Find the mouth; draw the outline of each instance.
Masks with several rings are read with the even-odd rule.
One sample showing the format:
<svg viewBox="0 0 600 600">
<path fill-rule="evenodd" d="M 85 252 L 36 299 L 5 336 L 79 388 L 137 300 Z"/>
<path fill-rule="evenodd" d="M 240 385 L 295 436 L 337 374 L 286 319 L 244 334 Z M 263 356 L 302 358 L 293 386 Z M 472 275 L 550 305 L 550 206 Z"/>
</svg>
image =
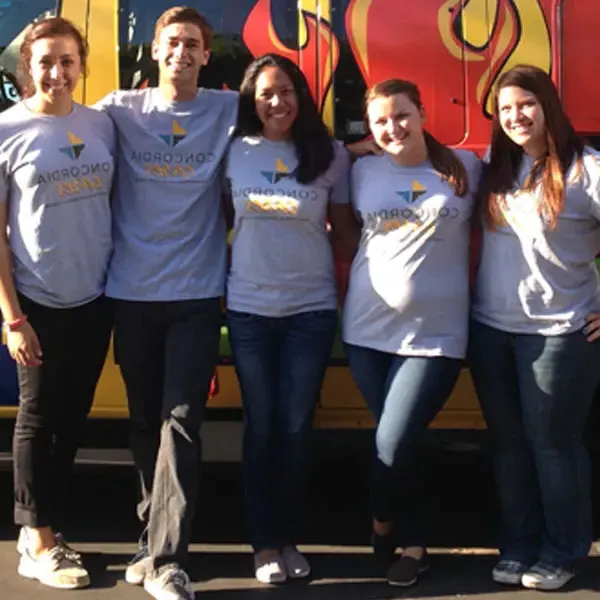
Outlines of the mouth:
<svg viewBox="0 0 600 600">
<path fill-rule="evenodd" d="M 534 123 L 528 122 L 522 122 L 524 123 L 519 123 L 512 126 L 510 129 L 513 133 L 520 135 L 529 133 L 533 124 Z"/>
<path fill-rule="evenodd" d="M 286 112 L 269 113 L 268 117 L 271 119 L 278 121 L 286 119 L 290 115 L 290 111 L 284 111 Z"/>
</svg>

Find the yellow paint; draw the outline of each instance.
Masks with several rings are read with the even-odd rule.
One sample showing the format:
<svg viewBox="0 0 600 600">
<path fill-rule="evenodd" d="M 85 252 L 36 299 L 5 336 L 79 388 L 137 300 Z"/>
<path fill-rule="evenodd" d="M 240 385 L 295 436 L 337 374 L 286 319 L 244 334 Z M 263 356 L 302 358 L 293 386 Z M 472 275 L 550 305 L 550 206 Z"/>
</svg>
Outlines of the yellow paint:
<svg viewBox="0 0 600 600">
<path fill-rule="evenodd" d="M 453 57 L 461 61 L 463 60 L 463 47 L 455 41 L 452 28 L 453 13 L 449 11 L 459 4 L 460 4 L 460 0 L 445 0 L 438 12 L 438 28 L 443 43 L 446 48 Z"/>
<path fill-rule="evenodd" d="M 89 75 L 86 81 L 85 96 L 85 104 L 92 104 L 98 101 L 112 91 L 119 89 L 118 36 L 118 18 L 119 0 L 90 0 L 88 42 L 90 47 L 89 68 Z"/>
<path fill-rule="evenodd" d="M 87 37 L 88 33 L 87 28 L 87 18 L 88 0 L 63 0 L 60 4 L 61 7 L 60 16 L 69 20 Z M 84 103 L 84 92 L 87 82 L 87 78 L 84 74 L 80 80 L 74 92 L 73 97 L 76 102 Z"/>
<path fill-rule="evenodd" d="M 282 159 L 276 159 L 276 171 L 278 172 L 282 172 L 286 173 L 289 172 L 289 168 L 280 160 Z"/>
<path fill-rule="evenodd" d="M 330 26 L 326 29 L 320 30 L 320 34 L 327 35 L 328 41 L 329 42 L 327 46 L 330 50 L 330 55 L 325 65 L 325 72 L 319 74 L 319 82 L 330 82 L 329 88 L 324 99 L 321 112 L 323 120 L 332 134 L 335 129 L 334 87 L 335 83 L 334 78 L 333 65 L 337 63 L 339 56 L 339 52 L 336 39 Z M 319 4 L 320 18 L 328 24 L 332 24 L 332 17 L 331 4 L 330 0 L 320 0 Z"/>
<path fill-rule="evenodd" d="M 278 35 L 274 28 L 272 21 L 269 21 L 268 26 L 268 35 L 271 42 L 278 52 L 285 55 L 289 52 L 289 49 L 280 42 Z"/>
<path fill-rule="evenodd" d="M 187 131 L 179 124 L 177 120 L 173 121 L 172 131 L 173 135 L 186 135 Z"/>
<path fill-rule="evenodd" d="M 477 83 L 476 98 L 482 104 L 487 94 L 488 96 L 485 112 L 491 114 L 491 96 L 489 92 L 499 76 L 516 65 L 522 63 L 532 64 L 550 72 L 551 64 L 551 43 L 543 12 L 538 0 L 471 0 L 465 5 L 462 0 L 445 0 L 438 12 L 438 26 L 441 38 L 449 53 L 459 61 L 473 62 L 488 61 L 487 68 Z M 458 10 L 461 10 L 462 40 L 456 40 L 452 28 Z M 501 71 L 493 75 L 500 61 L 504 61 Z M 499 25 L 498 18 L 502 8 L 503 26 Z M 518 29 L 517 18 L 520 23 L 520 37 L 516 39 Z M 466 49 L 465 44 L 468 44 L 476 50 Z M 514 45 L 511 52 L 510 44 Z"/>
<path fill-rule="evenodd" d="M 415 180 L 413 180 L 412 185 L 412 191 L 415 192 L 422 191 L 426 191 L 427 188 Z"/>
<path fill-rule="evenodd" d="M 368 52 L 367 35 L 368 12 L 373 0 L 356 0 L 351 15 L 351 30 L 353 33 L 354 44 L 357 52 L 360 57 L 360 62 L 363 66 L 367 75 L 370 73 Z M 453 2 L 456 0 L 448 0 Z"/>
<path fill-rule="evenodd" d="M 502 71 L 508 70 L 518 64 L 526 63 L 534 65 L 549 73 L 551 66 L 551 41 L 543 12 L 537 0 L 513 0 L 521 21 L 521 38 L 515 50 Z"/>
<path fill-rule="evenodd" d="M 493 27 L 497 17 L 499 9 L 499 3 L 495 0 L 471 0 L 464 8 L 462 12 L 463 30 L 464 39 L 472 46 L 476 48 L 484 48 L 489 41 L 492 34 Z"/>
</svg>

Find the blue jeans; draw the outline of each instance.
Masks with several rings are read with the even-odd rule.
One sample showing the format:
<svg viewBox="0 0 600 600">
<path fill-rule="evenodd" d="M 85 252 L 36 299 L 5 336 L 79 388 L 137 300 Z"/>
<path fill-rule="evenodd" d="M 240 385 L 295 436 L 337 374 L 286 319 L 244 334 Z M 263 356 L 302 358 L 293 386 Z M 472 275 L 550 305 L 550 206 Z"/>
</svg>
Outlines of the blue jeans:
<svg viewBox="0 0 600 600">
<path fill-rule="evenodd" d="M 441 409 L 456 383 L 463 360 L 444 357 L 419 357 L 395 355 L 363 347 L 346 344 L 346 352 L 353 377 L 376 420 L 375 451 L 372 481 L 372 492 L 373 516 L 380 522 L 394 522 L 399 544 L 403 546 L 426 546 L 424 516 L 420 513 L 423 504 L 421 489 L 416 477 L 418 473 L 418 444 L 423 433 Z"/>
<path fill-rule="evenodd" d="M 541 560 L 556 566 L 569 567 L 573 561 L 587 555 L 592 541 L 592 521 L 590 467 L 583 441 L 583 431 L 598 380 L 598 367 L 600 363 L 600 344 L 587 342 L 582 332 L 550 337 L 538 335 L 512 334 L 472 321 L 470 333 L 470 365 L 474 382 L 494 448 L 495 473 L 501 506 L 502 526 L 501 554 L 503 558 L 531 563 Z"/>
<path fill-rule="evenodd" d="M 254 314 L 229 311 L 227 316 L 230 340 L 241 390 L 245 421 L 243 451 L 243 465 L 246 515 L 250 526 L 252 543 L 255 551 L 278 548 L 294 543 L 301 520 L 302 496 L 305 491 L 310 459 L 310 438 L 313 417 L 326 367 L 331 352 L 337 324 L 337 310 L 321 310 L 301 313 L 281 318 L 266 317 Z"/>
</svg>

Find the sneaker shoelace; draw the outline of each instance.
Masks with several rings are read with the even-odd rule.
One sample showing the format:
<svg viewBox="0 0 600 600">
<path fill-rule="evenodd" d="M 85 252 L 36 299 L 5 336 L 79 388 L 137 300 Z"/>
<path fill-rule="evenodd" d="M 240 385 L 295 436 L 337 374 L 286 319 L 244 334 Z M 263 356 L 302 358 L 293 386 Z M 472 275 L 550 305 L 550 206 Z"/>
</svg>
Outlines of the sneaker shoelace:
<svg viewBox="0 0 600 600">
<path fill-rule="evenodd" d="M 180 569 L 174 569 L 169 571 L 165 579 L 165 585 L 170 583 L 182 588 L 186 589 L 190 582 L 189 577 L 186 572 Z"/>
<path fill-rule="evenodd" d="M 61 556 L 72 562 L 80 564 L 82 560 L 81 554 L 68 545 L 65 540 L 62 534 L 58 533 L 55 537 L 57 542 L 57 546 L 61 551 Z"/>
</svg>

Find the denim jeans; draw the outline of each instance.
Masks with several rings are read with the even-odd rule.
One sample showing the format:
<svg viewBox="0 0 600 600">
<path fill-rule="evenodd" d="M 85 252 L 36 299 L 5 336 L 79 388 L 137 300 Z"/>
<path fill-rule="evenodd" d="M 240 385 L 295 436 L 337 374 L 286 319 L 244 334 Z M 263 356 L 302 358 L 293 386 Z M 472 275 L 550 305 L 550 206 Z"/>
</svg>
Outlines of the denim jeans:
<svg viewBox="0 0 600 600">
<path fill-rule="evenodd" d="M 84 425 L 94 398 L 96 386 L 101 374 L 109 344 L 112 326 L 112 311 L 110 301 L 102 296 L 82 306 L 63 309 L 46 307 L 20 295 L 20 303 L 39 339 L 43 353 L 42 364 L 36 367 L 17 365 L 20 390 L 18 411 L 13 440 L 15 502 L 15 524 L 33 527 L 60 526 L 58 520 L 68 517 L 71 496 L 68 491 L 74 460 Z"/>
<path fill-rule="evenodd" d="M 243 467 L 245 495 L 245 510 L 255 551 L 278 548 L 294 543 L 299 530 L 310 457 L 310 438 L 313 417 L 326 367 L 331 351 L 337 323 L 337 310 L 321 310 L 301 313 L 281 318 L 273 318 L 247 313 L 228 311 L 229 334 L 243 401 L 245 422 L 243 449 Z"/>
<path fill-rule="evenodd" d="M 131 447 L 141 486 L 141 499 L 138 505 L 138 515 L 144 526 L 143 541 L 147 542 L 154 570 L 168 564 L 185 565 L 198 493 L 201 460 L 200 430 L 211 381 L 217 361 L 222 315 L 220 298 L 205 299 L 164 302 L 115 301 L 115 357 L 126 385 L 131 427 Z"/>
<path fill-rule="evenodd" d="M 495 473 L 502 514 L 501 553 L 504 558 L 532 564 L 538 560 L 566 568 L 575 560 L 587 555 L 592 539 L 591 485 L 589 460 L 583 442 L 583 432 L 598 380 L 598 368 L 600 364 L 600 342 L 588 343 L 582 331 L 564 335 L 548 337 L 538 335 L 510 334 L 472 320 L 471 325 L 469 355 L 473 379 L 494 448 Z"/>
<path fill-rule="evenodd" d="M 403 546 L 426 546 L 422 494 L 417 477 L 418 471 L 418 446 L 421 436 L 443 406 L 457 380 L 463 361 L 459 359 L 440 357 L 399 356 L 364 347 L 346 344 L 346 352 L 353 377 L 376 421 L 375 450 L 372 480 L 372 502 L 373 516 L 380 522 L 394 522 L 398 543 Z"/>
</svg>

